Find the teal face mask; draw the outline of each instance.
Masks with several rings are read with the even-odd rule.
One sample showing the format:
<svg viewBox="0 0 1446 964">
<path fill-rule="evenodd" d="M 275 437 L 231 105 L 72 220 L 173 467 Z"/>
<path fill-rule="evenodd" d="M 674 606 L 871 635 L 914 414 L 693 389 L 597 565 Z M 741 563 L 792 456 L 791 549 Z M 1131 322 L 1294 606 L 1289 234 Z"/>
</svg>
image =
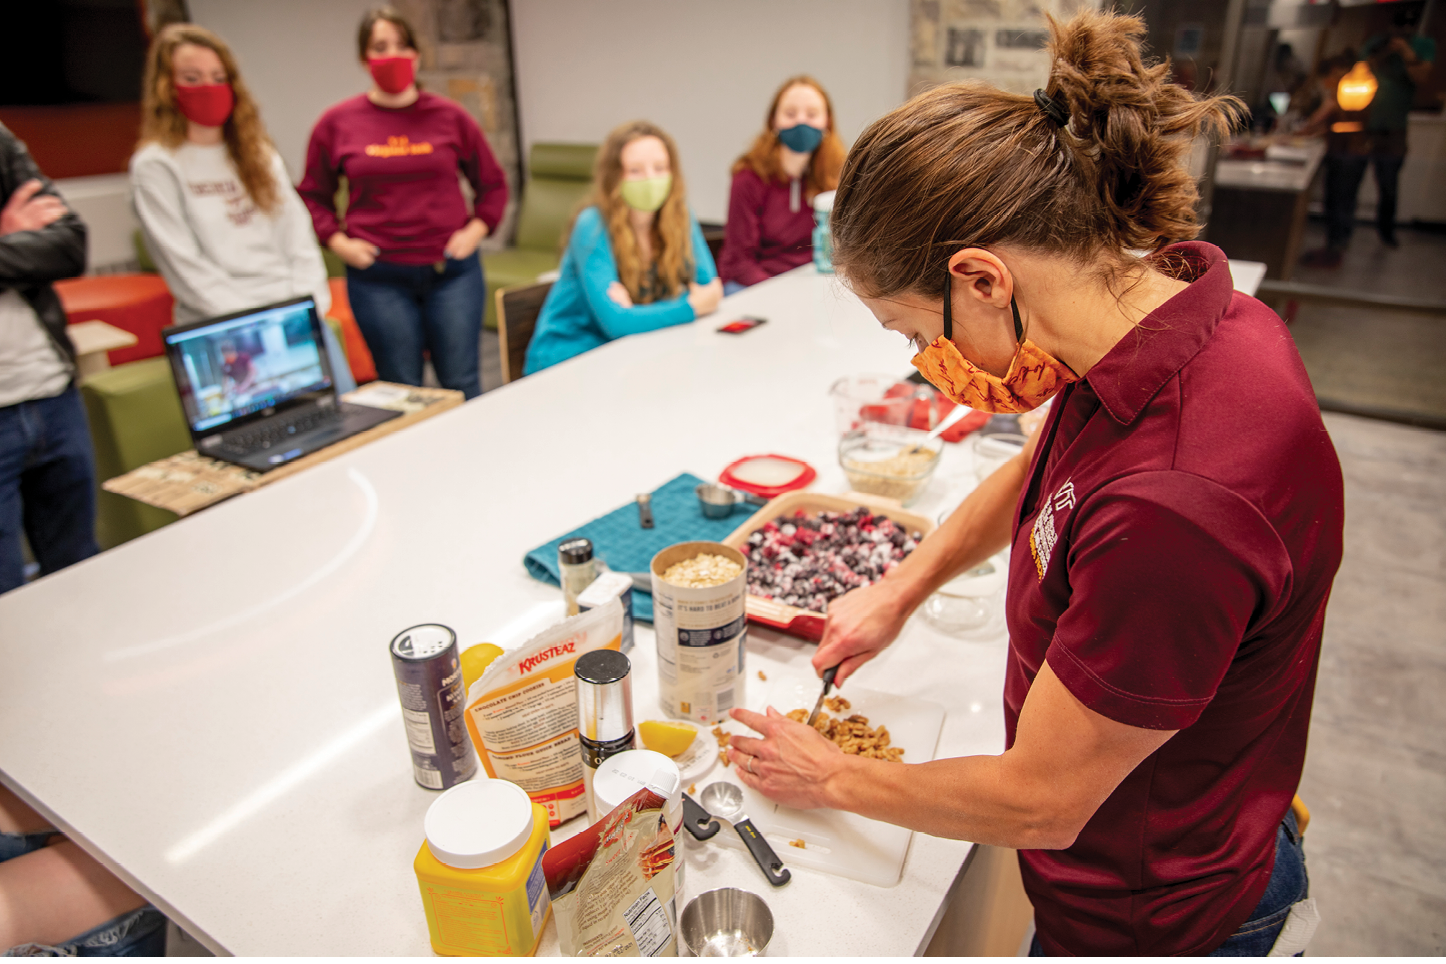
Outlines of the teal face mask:
<svg viewBox="0 0 1446 964">
<path fill-rule="evenodd" d="M 656 177 L 623 181 L 620 186 L 620 192 L 624 202 L 633 209 L 645 212 L 655 212 L 660 209 L 671 192 L 672 182 L 671 173 Z"/>
</svg>

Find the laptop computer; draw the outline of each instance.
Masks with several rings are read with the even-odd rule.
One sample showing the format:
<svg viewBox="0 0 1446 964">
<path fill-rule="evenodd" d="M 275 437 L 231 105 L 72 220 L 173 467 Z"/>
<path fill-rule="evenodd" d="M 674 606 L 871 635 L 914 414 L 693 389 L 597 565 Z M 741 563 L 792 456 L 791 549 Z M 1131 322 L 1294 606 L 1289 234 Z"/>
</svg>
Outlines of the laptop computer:
<svg viewBox="0 0 1446 964">
<path fill-rule="evenodd" d="M 401 412 L 344 403 L 337 396 L 314 299 L 304 296 L 228 315 L 165 329 L 161 334 L 197 452 L 263 473 L 399 416 Z"/>
</svg>

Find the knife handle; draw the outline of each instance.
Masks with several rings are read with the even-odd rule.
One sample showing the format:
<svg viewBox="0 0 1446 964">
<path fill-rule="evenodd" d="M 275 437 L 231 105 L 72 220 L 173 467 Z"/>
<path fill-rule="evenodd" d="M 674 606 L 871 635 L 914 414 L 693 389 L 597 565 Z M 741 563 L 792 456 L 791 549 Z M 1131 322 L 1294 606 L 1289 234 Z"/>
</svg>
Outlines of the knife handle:
<svg viewBox="0 0 1446 964">
<path fill-rule="evenodd" d="M 721 828 L 718 822 L 687 793 L 682 793 L 682 799 L 685 818 L 684 823 L 689 832 L 695 839 L 702 841 L 710 839 L 718 833 Z"/>
<path fill-rule="evenodd" d="M 841 663 L 825 670 L 822 677 L 823 681 L 823 692 L 825 696 L 833 686 L 835 678 L 839 669 L 841 668 Z"/>
<path fill-rule="evenodd" d="M 757 864 L 771 884 L 776 887 L 786 884 L 791 878 L 791 873 L 783 864 L 771 846 L 752 823 L 750 819 L 745 818 L 734 826 L 745 846 L 750 852 Z"/>
</svg>

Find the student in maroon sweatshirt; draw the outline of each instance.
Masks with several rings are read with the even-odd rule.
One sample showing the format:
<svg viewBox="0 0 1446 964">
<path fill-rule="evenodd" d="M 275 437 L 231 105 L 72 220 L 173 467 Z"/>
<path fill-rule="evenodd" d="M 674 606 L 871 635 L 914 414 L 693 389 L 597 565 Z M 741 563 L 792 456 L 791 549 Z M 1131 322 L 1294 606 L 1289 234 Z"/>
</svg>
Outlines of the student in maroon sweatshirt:
<svg viewBox="0 0 1446 964">
<path fill-rule="evenodd" d="M 813 200 L 817 194 L 836 188 L 846 152 L 834 129 L 834 114 L 830 99 L 819 83 L 809 76 L 801 75 L 787 79 L 775 94 L 765 120 L 765 128 L 745 154 L 735 161 L 724 243 L 718 266 L 728 294 L 808 262 L 812 258 Z"/>
<path fill-rule="evenodd" d="M 367 12 L 359 28 L 358 49 L 375 82 L 370 91 L 331 107 L 316 124 L 308 148 L 305 176 L 298 190 L 311 214 L 318 238 L 346 263 L 349 302 L 383 380 L 421 385 L 424 349 L 428 351 L 442 386 L 463 391 L 468 399 L 480 394 L 479 343 L 486 290 L 476 246 L 499 225 L 508 196 L 505 177 L 476 122 L 457 103 L 417 89 L 414 77 L 418 52 L 409 23 L 389 7 Z M 471 184 L 477 199 L 469 212 L 456 177 L 459 170 Z M 338 214 L 334 200 L 341 176 L 348 178 L 346 213 Z"/>
</svg>

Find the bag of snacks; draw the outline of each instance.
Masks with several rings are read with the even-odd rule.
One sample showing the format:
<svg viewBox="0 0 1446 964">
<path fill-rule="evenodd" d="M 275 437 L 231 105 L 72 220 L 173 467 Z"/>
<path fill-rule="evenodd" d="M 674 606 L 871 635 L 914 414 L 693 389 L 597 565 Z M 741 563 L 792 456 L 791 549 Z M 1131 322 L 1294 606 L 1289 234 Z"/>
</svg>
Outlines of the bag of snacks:
<svg viewBox="0 0 1446 964">
<path fill-rule="evenodd" d="M 568 956 L 610 957 L 623 956 L 677 956 L 675 885 L 675 841 L 664 815 L 665 798 L 644 787 L 586 830 L 546 851 L 542 864 L 557 926 L 561 953 Z"/>
<path fill-rule="evenodd" d="M 621 603 L 615 597 L 603 606 L 587 610 L 539 633 L 516 651 L 495 655 L 468 689 L 464 721 L 487 775 L 516 783 L 547 810 L 551 827 L 585 812 L 584 771 L 578 737 L 578 717 L 574 667 L 577 657 L 596 649 L 620 650 L 623 620 Z"/>
</svg>

